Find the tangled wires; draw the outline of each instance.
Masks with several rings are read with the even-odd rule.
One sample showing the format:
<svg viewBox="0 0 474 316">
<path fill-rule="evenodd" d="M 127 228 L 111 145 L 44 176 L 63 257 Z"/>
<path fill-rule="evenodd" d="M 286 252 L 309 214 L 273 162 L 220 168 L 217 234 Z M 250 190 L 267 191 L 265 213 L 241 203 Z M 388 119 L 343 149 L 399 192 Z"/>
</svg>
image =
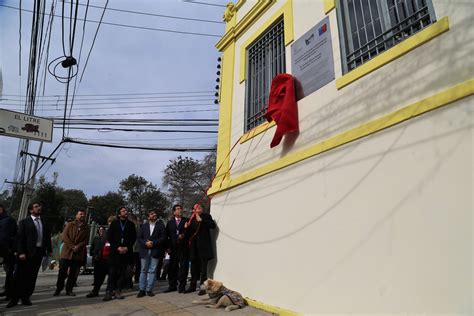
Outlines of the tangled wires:
<svg viewBox="0 0 474 316">
<path fill-rule="evenodd" d="M 48 72 L 58 81 L 62 83 L 67 83 L 78 74 L 78 68 L 76 59 L 72 56 L 61 56 L 51 61 L 48 65 Z M 66 74 L 61 73 L 59 69 L 66 69 Z M 63 66 L 58 69 L 59 65 Z"/>
</svg>

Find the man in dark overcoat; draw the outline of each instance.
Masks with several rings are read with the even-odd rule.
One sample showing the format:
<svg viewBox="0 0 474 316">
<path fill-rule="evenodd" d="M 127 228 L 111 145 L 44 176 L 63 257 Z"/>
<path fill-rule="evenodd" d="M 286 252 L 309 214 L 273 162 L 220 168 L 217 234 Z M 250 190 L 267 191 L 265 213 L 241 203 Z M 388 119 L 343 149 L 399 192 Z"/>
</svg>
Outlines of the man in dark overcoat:
<svg viewBox="0 0 474 316">
<path fill-rule="evenodd" d="M 103 301 L 109 301 L 114 297 L 117 299 L 121 299 L 125 298 L 121 294 L 122 289 L 126 287 L 127 280 L 131 275 L 132 271 L 130 264 L 132 260 L 133 248 L 137 235 L 134 223 L 128 220 L 128 210 L 124 207 L 120 207 L 118 213 L 118 219 L 112 222 L 107 233 L 107 239 L 110 244 L 109 265 L 109 274 L 106 292 Z"/>
</svg>

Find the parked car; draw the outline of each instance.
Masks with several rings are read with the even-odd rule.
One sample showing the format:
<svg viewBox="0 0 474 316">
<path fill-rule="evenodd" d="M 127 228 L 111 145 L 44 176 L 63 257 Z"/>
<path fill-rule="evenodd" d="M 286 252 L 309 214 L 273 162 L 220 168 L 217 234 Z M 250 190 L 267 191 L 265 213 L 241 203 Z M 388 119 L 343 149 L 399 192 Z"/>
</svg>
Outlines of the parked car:
<svg viewBox="0 0 474 316">
<path fill-rule="evenodd" d="M 80 273 L 83 274 L 92 274 L 94 270 L 93 261 L 93 259 L 91 255 L 90 254 L 90 245 L 87 245 L 86 250 L 87 248 L 87 256 L 86 265 L 81 267 L 80 269 Z"/>
</svg>

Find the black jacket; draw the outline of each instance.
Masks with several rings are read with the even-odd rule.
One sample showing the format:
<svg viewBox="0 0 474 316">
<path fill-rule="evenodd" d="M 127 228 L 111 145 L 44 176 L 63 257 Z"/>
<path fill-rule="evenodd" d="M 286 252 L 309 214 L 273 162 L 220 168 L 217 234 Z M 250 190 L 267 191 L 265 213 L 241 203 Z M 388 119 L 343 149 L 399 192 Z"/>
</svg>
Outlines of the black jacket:
<svg viewBox="0 0 474 316">
<path fill-rule="evenodd" d="M 102 252 L 106 242 L 106 234 L 104 233 L 102 237 L 100 236 L 95 236 L 91 244 L 90 250 L 90 254 L 92 257 L 94 261 L 101 261 L 102 259 Z"/>
<path fill-rule="evenodd" d="M 193 260 L 204 259 L 209 260 L 214 258 L 214 253 L 213 253 L 210 230 L 216 228 L 216 225 L 211 215 L 206 213 L 203 213 L 200 215 L 202 219 L 201 223 L 198 223 L 194 217 L 190 225 L 187 230 L 187 233 L 190 239 L 190 259 Z"/>
<path fill-rule="evenodd" d="M 29 216 L 19 222 L 18 227 L 17 247 L 17 251 L 18 255 L 26 254 L 27 259 L 31 258 L 35 255 L 37 247 L 36 246 L 38 237 L 36 227 L 31 216 Z M 41 220 L 42 225 L 43 229 L 43 238 L 42 245 L 46 252 L 42 255 L 46 255 L 52 252 L 51 234 L 49 229 L 43 220 Z"/>
<path fill-rule="evenodd" d="M 178 227 L 176 227 L 176 221 L 174 215 L 173 218 L 168 221 L 166 225 L 167 246 L 172 252 L 179 248 L 182 249 L 188 250 L 189 245 L 188 244 L 189 242 L 187 234 L 185 234 L 185 230 L 184 225 L 189 219 L 185 217 L 182 217 Z M 183 235 L 184 239 L 179 239 L 177 235 Z"/>
<path fill-rule="evenodd" d="M 127 219 L 124 223 L 122 232 L 121 220 L 119 218 L 112 222 L 107 233 L 107 239 L 111 246 L 109 257 L 109 261 L 112 263 L 116 262 L 122 258 L 129 261 L 133 253 L 133 247 L 136 240 L 136 229 L 134 223 L 133 223 Z M 128 252 L 124 255 L 120 255 L 118 252 L 118 247 L 128 247 Z"/>
<path fill-rule="evenodd" d="M 0 214 L 0 257 L 5 258 L 9 254 L 14 252 L 16 248 L 17 226 L 16 221 L 10 216 L 4 212 L 4 213 Z"/>
<path fill-rule="evenodd" d="M 151 254 L 153 258 L 157 258 L 161 257 L 164 253 L 165 243 L 166 239 L 165 230 L 164 226 L 161 220 L 157 220 L 152 234 L 150 237 L 150 224 L 148 223 L 142 224 L 137 241 L 139 245 L 139 254 L 140 258 L 146 258 L 149 248 L 146 247 L 145 244 L 147 240 L 151 240 L 153 242 L 153 246 L 151 249 Z"/>
</svg>

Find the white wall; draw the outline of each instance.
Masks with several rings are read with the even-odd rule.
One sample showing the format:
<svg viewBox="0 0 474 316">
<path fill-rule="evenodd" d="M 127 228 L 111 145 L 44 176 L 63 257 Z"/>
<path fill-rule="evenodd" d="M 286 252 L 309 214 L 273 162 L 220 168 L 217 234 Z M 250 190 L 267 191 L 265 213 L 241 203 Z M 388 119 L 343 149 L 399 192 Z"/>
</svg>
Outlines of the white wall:
<svg viewBox="0 0 474 316">
<path fill-rule="evenodd" d="M 291 166 L 217 195 L 213 198 L 211 212 L 220 229 L 217 239 L 217 264 L 214 277 L 224 282 L 227 286 L 264 303 L 307 314 L 342 313 L 446 313 L 473 314 L 473 304 L 473 192 L 474 100 L 471 96 L 381 132 Z M 451 29 L 408 54 L 338 91 L 333 82 L 299 102 L 300 134 L 290 152 L 295 152 L 375 118 L 435 94 L 472 78 L 473 74 L 474 29 L 471 24 L 474 19 L 474 1 L 433 1 L 437 18 L 449 17 Z M 233 177 L 280 158 L 284 155 L 280 146 L 272 150 L 268 146 L 275 130 L 271 129 L 238 147 L 232 153 L 231 161 L 236 158 L 231 173 Z M 243 117 L 245 84 L 239 84 L 240 45 L 285 2 L 279 0 L 237 43 L 232 120 L 232 145 L 243 133 Z M 295 40 L 323 18 L 322 1 L 294 0 Z M 329 13 L 333 40 L 336 78 L 341 75 L 340 59 L 335 11 Z M 287 66 L 291 65 L 288 45 Z"/>
<path fill-rule="evenodd" d="M 251 298 L 276 306 L 306 314 L 329 313 L 409 312 L 414 313 L 448 312 L 467 313 L 472 310 L 472 299 L 473 157 L 473 98 L 456 103 L 370 137 L 287 168 L 215 196 L 212 202 L 212 213 L 220 229 L 217 240 L 217 265 L 214 277 Z"/>
</svg>

